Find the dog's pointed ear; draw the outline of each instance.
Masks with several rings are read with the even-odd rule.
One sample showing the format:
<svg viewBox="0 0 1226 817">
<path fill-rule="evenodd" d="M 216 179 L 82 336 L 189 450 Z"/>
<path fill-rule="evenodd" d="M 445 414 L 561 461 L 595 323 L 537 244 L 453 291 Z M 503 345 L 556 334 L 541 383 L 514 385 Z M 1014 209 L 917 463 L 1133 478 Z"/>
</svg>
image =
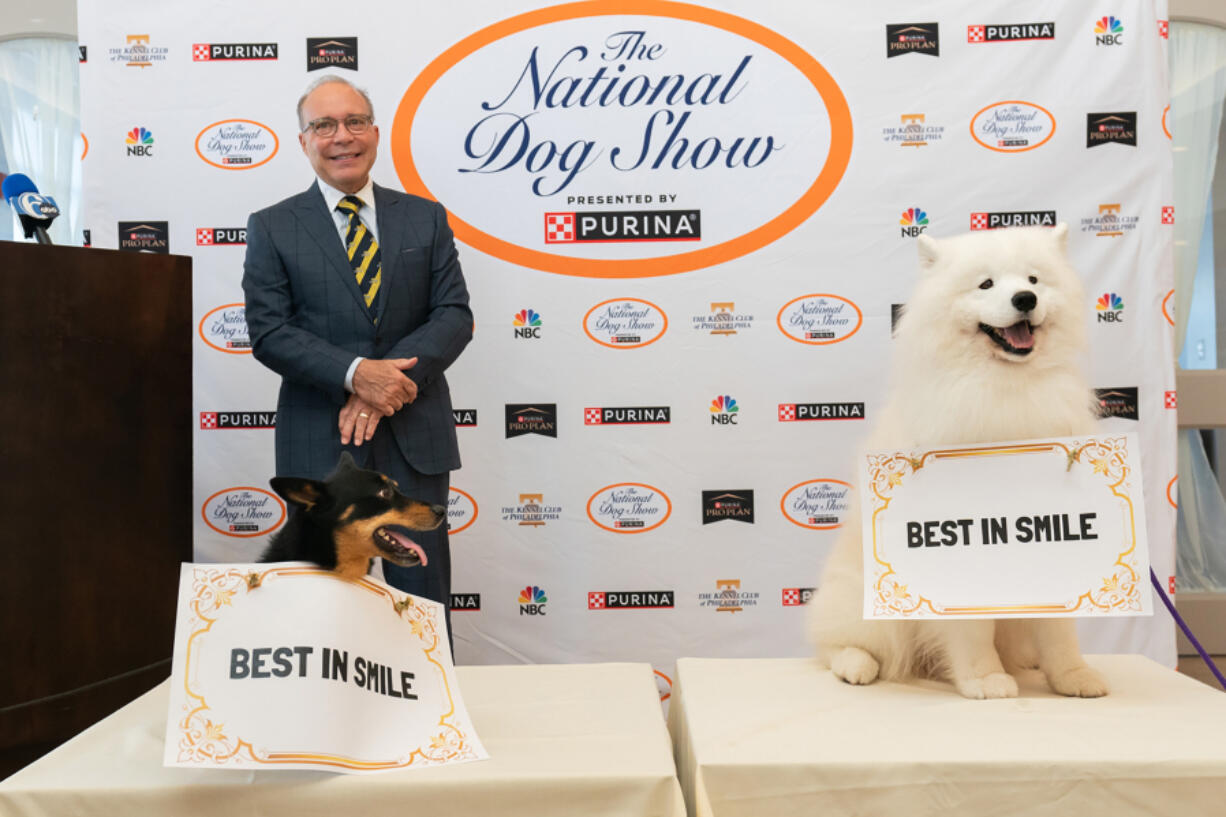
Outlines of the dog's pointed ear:
<svg viewBox="0 0 1226 817">
<path fill-rule="evenodd" d="M 927 270 L 933 267 L 937 260 L 939 253 L 938 242 L 923 233 L 916 238 L 916 243 L 921 269 Z"/>
<path fill-rule="evenodd" d="M 336 470 L 359 469 L 350 452 L 344 449 L 341 454 L 337 464 Z"/>
<path fill-rule="evenodd" d="M 1060 222 L 1053 228 L 1052 232 L 1058 248 L 1062 252 L 1067 252 L 1068 236 L 1068 226 L 1066 222 Z"/>
<path fill-rule="evenodd" d="M 288 502 L 308 510 L 321 501 L 326 490 L 324 483 L 315 480 L 293 477 L 273 477 L 269 482 L 275 492 Z"/>
</svg>

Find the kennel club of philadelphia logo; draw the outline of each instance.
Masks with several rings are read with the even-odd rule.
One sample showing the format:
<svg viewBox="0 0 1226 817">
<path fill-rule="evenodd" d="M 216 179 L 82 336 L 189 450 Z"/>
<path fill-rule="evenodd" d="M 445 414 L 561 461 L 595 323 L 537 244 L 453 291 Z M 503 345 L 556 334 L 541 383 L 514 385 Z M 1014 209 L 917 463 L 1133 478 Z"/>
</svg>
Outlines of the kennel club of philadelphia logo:
<svg viewBox="0 0 1226 817">
<path fill-rule="evenodd" d="M 1121 214 L 1122 207 L 1120 203 L 1099 204 L 1097 215 L 1081 219 L 1081 232 L 1091 233 L 1098 237 L 1107 237 L 1112 238 L 1124 236 L 1137 228 L 1139 221 L 1139 216 Z"/>
<path fill-rule="evenodd" d="M 201 160 L 214 167 L 226 170 L 248 170 L 264 165 L 275 156 L 279 148 L 279 141 L 275 133 L 267 126 L 253 120 L 231 119 L 212 123 L 201 130 L 196 138 L 195 145 L 196 153 Z"/>
<path fill-rule="evenodd" d="M 731 336 L 752 328 L 754 315 L 737 311 L 734 301 L 710 302 L 709 313 L 692 316 L 691 324 L 695 330 L 718 336 Z"/>
<path fill-rule="evenodd" d="M 826 293 L 818 293 L 798 297 L 786 303 L 777 314 L 777 326 L 784 335 L 798 342 L 811 345 L 828 345 L 846 340 L 858 331 L 863 321 L 863 316 L 859 307 L 849 299 Z"/>
<path fill-rule="evenodd" d="M 663 336 L 668 326 L 667 314 L 653 303 L 635 298 L 618 298 L 599 303 L 591 308 L 584 316 L 583 323 L 585 334 L 596 343 L 610 348 L 621 349 L 641 348 L 654 342 Z"/>
<path fill-rule="evenodd" d="M 618 483 L 601 488 L 590 497 L 587 503 L 587 515 L 592 522 L 602 529 L 616 533 L 631 534 L 649 531 L 662 525 L 671 514 L 672 507 L 669 498 L 659 489 L 643 483 Z"/>
<path fill-rule="evenodd" d="M 474 498 L 468 493 L 454 486 L 450 486 L 447 507 L 447 524 L 449 534 L 456 534 L 471 526 L 478 516 L 478 507 Z"/>
<path fill-rule="evenodd" d="M 125 43 L 122 47 L 108 49 L 108 58 L 110 62 L 143 69 L 167 61 L 169 48 L 152 45 L 150 35 L 146 34 L 128 34 Z"/>
<path fill-rule="evenodd" d="M 671 590 L 655 590 L 651 591 L 589 591 L 587 595 L 587 609 L 592 610 L 664 609 L 671 609 L 675 607 L 675 592 Z"/>
<path fill-rule="evenodd" d="M 1095 113 L 1087 113 L 1087 149 L 1113 143 L 1135 147 L 1137 143 L 1137 112 Z"/>
<path fill-rule="evenodd" d="M 217 307 L 204 315 L 198 327 L 198 332 L 201 338 L 209 347 L 218 351 L 234 354 L 251 354 L 252 347 L 245 318 L 245 304 L 235 303 Z"/>
<path fill-rule="evenodd" d="M 328 37 L 326 38 L 307 38 L 306 44 L 307 64 L 307 72 L 323 69 L 340 68 L 358 71 L 358 37 Z"/>
<path fill-rule="evenodd" d="M 702 490 L 702 524 L 705 525 L 726 520 L 737 521 L 754 524 L 754 490 Z"/>
<path fill-rule="evenodd" d="M 939 27 L 937 23 L 908 23 L 906 24 L 886 24 L 887 59 L 908 54 L 923 54 L 939 57 Z"/>
<path fill-rule="evenodd" d="M 724 612 L 733 613 L 740 612 L 746 608 L 757 606 L 760 593 L 742 590 L 742 581 L 738 579 L 722 579 L 715 582 L 716 591 L 709 593 L 698 593 L 698 606 L 705 608 L 712 608 L 717 612 Z"/>
<path fill-rule="evenodd" d="M 941 140 L 944 134 L 944 126 L 927 122 L 927 116 L 923 113 L 908 113 L 900 115 L 900 125 L 882 128 L 883 141 L 903 147 L 922 147 L 934 142 Z"/>
<path fill-rule="evenodd" d="M 541 527 L 549 522 L 560 520 L 562 513 L 562 506 L 547 504 L 544 499 L 544 495 L 540 493 L 521 493 L 518 497 L 518 504 L 501 508 L 502 521 L 515 522 L 520 526 L 531 527 Z"/>
<path fill-rule="evenodd" d="M 279 527 L 286 518 L 286 506 L 275 494 L 260 488 L 243 486 L 225 489 L 210 496 L 202 505 L 202 515 L 205 522 L 211 529 L 226 536 L 248 538 L 267 534 Z"/>
<path fill-rule="evenodd" d="M 537 404 L 505 404 L 506 422 L 506 439 L 529 434 L 557 438 L 557 404 L 539 403 Z"/>
<path fill-rule="evenodd" d="M 840 527 L 849 510 L 851 485 L 844 481 L 833 479 L 815 479 L 800 483 L 789 489 L 783 496 L 780 503 L 781 511 L 788 520 L 802 527 L 813 530 L 832 530 Z"/>
<path fill-rule="evenodd" d="M 981 146 L 997 152 L 1012 153 L 1032 150 L 1046 144 L 1052 137 L 1056 129 L 1056 120 L 1048 110 L 1033 103 L 1017 100 L 1006 100 L 983 107 L 972 118 L 970 124 L 971 137 Z"/>
<path fill-rule="evenodd" d="M 690 3 L 628 4 L 612 0 L 545 7 L 493 23 L 455 44 L 426 67 L 405 92 L 392 122 L 390 148 L 404 190 L 452 203 L 451 222 L 458 239 L 504 261 L 551 273 L 602 278 L 635 278 L 686 273 L 738 258 L 779 239 L 811 217 L 835 191 L 849 162 L 852 142 L 851 110 L 836 80 L 814 56 L 778 32 L 741 17 Z"/>
<path fill-rule="evenodd" d="M 118 250 L 163 254 L 168 254 L 168 221 L 119 221 L 118 226 Z"/>
</svg>

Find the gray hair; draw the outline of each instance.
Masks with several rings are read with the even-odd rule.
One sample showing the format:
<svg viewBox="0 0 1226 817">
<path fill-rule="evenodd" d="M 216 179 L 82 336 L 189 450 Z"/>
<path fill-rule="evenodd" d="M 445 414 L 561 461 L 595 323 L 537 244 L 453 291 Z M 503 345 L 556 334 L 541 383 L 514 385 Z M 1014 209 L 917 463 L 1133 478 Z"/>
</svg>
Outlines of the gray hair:
<svg viewBox="0 0 1226 817">
<path fill-rule="evenodd" d="M 347 86 L 359 94 L 365 100 L 373 121 L 374 113 L 373 104 L 368 93 L 363 89 L 358 87 L 345 78 L 331 74 L 327 74 L 316 79 L 307 87 L 297 103 L 297 114 L 300 130 L 305 127 L 302 117 L 302 110 L 307 97 L 318 88 L 326 84 L 339 83 Z"/>
</svg>

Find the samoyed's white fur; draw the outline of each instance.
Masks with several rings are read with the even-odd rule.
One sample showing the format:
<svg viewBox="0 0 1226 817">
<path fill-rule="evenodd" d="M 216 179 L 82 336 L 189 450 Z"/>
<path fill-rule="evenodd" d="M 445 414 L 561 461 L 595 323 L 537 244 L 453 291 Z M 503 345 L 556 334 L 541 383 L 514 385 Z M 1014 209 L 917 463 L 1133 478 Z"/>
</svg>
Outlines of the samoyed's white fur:
<svg viewBox="0 0 1226 817">
<path fill-rule="evenodd" d="M 1080 371 L 1086 316 L 1082 286 L 1066 257 L 1067 225 L 1054 228 L 1013 228 L 972 233 L 942 240 L 919 236 L 920 277 L 896 329 L 891 391 L 866 449 L 914 448 L 1093 433 L 1097 422 L 1091 392 Z M 1007 670 L 1039 666 L 1054 691 L 1068 696 L 1097 697 L 1108 693 L 1104 679 L 1082 660 L 1072 619 L 920 621 L 864 621 L 862 614 L 863 574 L 859 511 L 853 509 L 826 565 L 808 615 L 820 660 L 845 682 L 860 684 L 918 676 L 949 679 L 966 698 L 1016 697 L 1019 688 Z"/>
</svg>

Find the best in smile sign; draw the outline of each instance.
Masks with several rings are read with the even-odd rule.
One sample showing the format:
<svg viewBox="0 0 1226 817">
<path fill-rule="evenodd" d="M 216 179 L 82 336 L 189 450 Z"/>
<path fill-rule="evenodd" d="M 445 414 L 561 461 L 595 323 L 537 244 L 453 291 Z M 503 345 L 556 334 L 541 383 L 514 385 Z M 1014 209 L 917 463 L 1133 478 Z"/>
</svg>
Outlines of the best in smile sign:
<svg viewBox="0 0 1226 817">
<path fill-rule="evenodd" d="M 906 619 L 1151 615 L 1152 609 L 1138 438 L 1130 435 L 1087 438 L 1061 438 L 917 451 L 882 451 L 867 454 L 861 462 L 865 618 Z"/>
</svg>

